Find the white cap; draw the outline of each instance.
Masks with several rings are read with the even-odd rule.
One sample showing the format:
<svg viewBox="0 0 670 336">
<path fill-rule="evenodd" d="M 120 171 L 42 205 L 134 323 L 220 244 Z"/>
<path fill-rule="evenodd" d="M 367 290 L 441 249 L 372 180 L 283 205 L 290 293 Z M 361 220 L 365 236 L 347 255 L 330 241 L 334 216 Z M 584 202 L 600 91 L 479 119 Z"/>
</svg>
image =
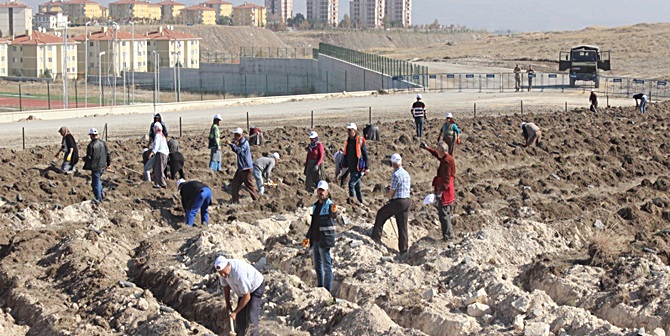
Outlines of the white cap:
<svg viewBox="0 0 670 336">
<path fill-rule="evenodd" d="M 357 130 L 357 127 L 355 123 L 351 123 L 347 125 L 347 129 L 350 129 Z"/>
<path fill-rule="evenodd" d="M 97 135 L 98 133 L 97 129 L 95 128 L 91 128 L 89 131 L 89 135 Z"/>
<path fill-rule="evenodd" d="M 223 256 L 218 256 L 215 261 L 214 266 L 217 272 L 222 270 L 229 264 L 229 260 L 227 259 Z"/>
<path fill-rule="evenodd" d="M 314 131 L 311 131 L 309 134 L 309 139 L 313 139 L 318 137 L 318 133 Z"/>
<path fill-rule="evenodd" d="M 221 115 L 219 114 L 215 114 L 213 118 L 214 119 L 222 120 Z"/>
<path fill-rule="evenodd" d="M 421 94 L 417 94 L 416 97 L 418 99 L 422 99 L 422 95 Z"/>
<path fill-rule="evenodd" d="M 446 116 L 446 118 L 453 118 L 453 114 L 451 113 L 447 113 Z"/>
<path fill-rule="evenodd" d="M 594 92 L 594 89 L 591 89 L 591 92 Z"/>
<path fill-rule="evenodd" d="M 400 154 L 396 153 L 392 155 L 390 159 L 391 162 L 394 163 L 398 164 L 402 162 L 402 158 L 401 158 Z"/>
<path fill-rule="evenodd" d="M 162 130 L 163 128 L 160 122 L 155 122 L 153 126 L 153 128 L 158 130 Z"/>
<path fill-rule="evenodd" d="M 327 182 L 323 180 L 319 182 L 318 181 L 317 189 L 329 190 L 329 186 Z"/>
<path fill-rule="evenodd" d="M 183 179 L 179 179 L 177 182 L 177 188 L 179 188 L 179 187 L 182 183 L 186 182 L 185 179 L 181 178 Z"/>
<path fill-rule="evenodd" d="M 142 154 L 143 154 L 148 151 L 150 150 L 148 148 L 144 148 L 142 152 Z"/>
<path fill-rule="evenodd" d="M 521 122 L 520 127 L 523 128 L 523 127 L 526 123 L 525 122 Z"/>
<path fill-rule="evenodd" d="M 274 158 L 279 160 L 280 158 L 280 154 L 276 152 L 272 154 L 272 158 L 273 156 Z"/>
<path fill-rule="evenodd" d="M 243 132 L 242 128 L 238 128 L 240 127 L 236 128 L 231 132 L 234 134 L 238 134 L 242 135 L 244 131 Z"/>
</svg>

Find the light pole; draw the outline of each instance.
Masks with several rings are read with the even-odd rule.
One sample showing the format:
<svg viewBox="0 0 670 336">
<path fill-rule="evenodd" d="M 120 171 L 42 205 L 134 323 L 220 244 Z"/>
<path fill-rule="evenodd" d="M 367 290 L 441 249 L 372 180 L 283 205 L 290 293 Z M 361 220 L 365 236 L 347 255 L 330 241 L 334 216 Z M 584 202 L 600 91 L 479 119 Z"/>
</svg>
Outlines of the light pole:
<svg viewBox="0 0 670 336">
<path fill-rule="evenodd" d="M 89 21 L 85 23 L 85 107 L 87 107 L 88 95 L 87 85 L 88 81 L 88 47 L 89 42 L 88 31 L 88 25 L 92 22 L 90 21 Z"/>
<path fill-rule="evenodd" d="M 176 55 L 176 61 L 175 65 L 173 69 L 173 74 L 175 94 L 175 99 L 178 103 L 180 100 L 180 63 L 181 65 L 180 58 L 180 51 L 176 51 L 178 52 L 171 52 L 171 54 Z"/>
<path fill-rule="evenodd" d="M 112 106 L 116 106 L 117 74 L 118 65 L 117 67 L 118 58 L 117 54 L 118 34 L 118 25 L 116 22 L 112 22 L 112 25 L 114 29 L 113 54 L 114 65 L 113 66 L 113 101 Z"/>
<path fill-rule="evenodd" d="M 157 94 L 156 95 L 156 100 L 159 104 L 160 102 L 160 62 L 159 53 L 154 50 L 152 50 L 152 52 L 154 56 L 154 61 L 156 89 Z"/>
<path fill-rule="evenodd" d="M 136 70 L 135 55 L 137 51 L 136 49 L 134 35 L 134 21 L 130 21 L 131 27 L 131 34 L 132 42 L 131 46 L 132 46 L 131 50 L 132 54 L 131 58 L 132 66 L 131 65 L 132 73 L 131 77 L 132 93 L 132 104 L 134 104 L 135 81 L 135 77 L 134 75 Z"/>
<path fill-rule="evenodd" d="M 177 71 L 176 64 L 174 64 L 173 69 L 173 86 L 175 97 L 175 102 L 179 101 L 178 100 L 177 85 Z M 175 55 L 178 53 L 174 52 L 171 52 L 171 55 Z"/>
<path fill-rule="evenodd" d="M 99 67 L 98 71 L 99 83 L 99 106 L 102 106 L 103 100 L 102 102 L 103 97 L 102 92 L 102 56 L 106 54 L 104 51 L 99 53 Z"/>
<path fill-rule="evenodd" d="M 63 108 L 66 109 L 68 108 L 68 85 L 67 81 L 68 71 L 68 64 L 67 41 L 67 27 L 69 23 L 68 21 L 62 22 L 63 28 L 63 46 L 62 65 L 62 69 L 63 91 Z"/>
</svg>

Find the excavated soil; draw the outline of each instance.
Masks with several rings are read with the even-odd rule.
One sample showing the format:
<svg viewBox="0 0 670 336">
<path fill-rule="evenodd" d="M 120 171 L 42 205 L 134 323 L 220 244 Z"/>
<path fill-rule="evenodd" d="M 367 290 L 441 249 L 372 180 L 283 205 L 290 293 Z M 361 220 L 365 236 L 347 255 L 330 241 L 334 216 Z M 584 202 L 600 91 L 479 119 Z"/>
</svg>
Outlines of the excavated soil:
<svg viewBox="0 0 670 336">
<path fill-rule="evenodd" d="M 670 268 L 669 264 L 670 224 L 670 160 L 667 153 L 670 142 L 670 104 L 661 103 L 645 116 L 629 108 L 612 108 L 593 114 L 583 109 L 562 113 L 492 117 L 459 120 L 464 142 L 456 148 L 457 178 L 457 202 L 454 211 L 455 242 L 449 244 L 439 241 L 440 233 L 435 209 L 420 203 L 428 192 L 438 163 L 427 152 L 420 150 L 410 121 L 380 122 L 381 141 L 369 143 L 371 173 L 361 181 L 367 205 L 346 204 L 347 192 L 332 182 L 332 199 L 342 206 L 334 257 L 336 303 L 326 291 L 316 287 L 309 253 L 298 245 L 308 228 L 309 206 L 316 198 L 304 191 L 302 173 L 308 129 L 289 126 L 268 130 L 266 145 L 252 148 L 254 159 L 267 152 L 279 152 L 283 158 L 272 174 L 279 184 L 254 204 L 244 190 L 241 205 L 229 205 L 227 186 L 234 173 L 235 158 L 231 151 L 224 151 L 223 172 L 213 173 L 207 169 L 206 135 L 178 139 L 186 160 L 186 178 L 199 179 L 211 186 L 215 194 L 208 227 L 185 227 L 174 180 L 168 189 L 153 189 L 150 183 L 140 181 L 142 139 L 109 142 L 114 165 L 103 177 L 106 203 L 92 204 L 88 172 L 60 175 L 49 165 L 56 147 L 37 147 L 26 151 L 0 150 L 1 216 L 5 224 L 0 231 L 0 335 L 203 335 L 228 333 L 228 321 L 222 317 L 225 306 L 212 271 L 212 262 L 219 253 L 251 262 L 263 272 L 268 286 L 260 329 L 263 335 L 519 335 L 628 335 L 642 327 L 656 336 L 670 332 Z M 397 258 L 396 232 L 391 222 L 385 226 L 383 245 L 374 244 L 369 236 L 377 209 L 384 204 L 383 191 L 390 181 L 389 156 L 400 152 L 412 179 L 412 204 L 410 218 L 410 252 Z M 342 126 L 316 127 L 327 152 L 327 180 L 334 179 L 333 154 L 342 145 L 346 135 Z M 539 147 L 522 148 L 519 122 L 532 120 L 545 131 Z M 431 143 L 435 140 L 441 121 L 429 120 L 426 132 Z"/>
</svg>

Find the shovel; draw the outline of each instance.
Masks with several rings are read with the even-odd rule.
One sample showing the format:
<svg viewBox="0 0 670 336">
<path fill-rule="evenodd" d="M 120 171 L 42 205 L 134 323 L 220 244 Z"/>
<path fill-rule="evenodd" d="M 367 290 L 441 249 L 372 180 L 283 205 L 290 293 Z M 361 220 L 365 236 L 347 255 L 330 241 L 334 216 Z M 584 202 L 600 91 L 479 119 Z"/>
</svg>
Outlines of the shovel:
<svg viewBox="0 0 670 336">
<path fill-rule="evenodd" d="M 235 331 L 234 321 L 232 317 L 229 315 L 230 328 L 230 332 L 229 335 L 231 336 L 235 336 L 237 335 Z M 232 313 L 232 310 L 229 310 L 229 314 Z"/>
</svg>

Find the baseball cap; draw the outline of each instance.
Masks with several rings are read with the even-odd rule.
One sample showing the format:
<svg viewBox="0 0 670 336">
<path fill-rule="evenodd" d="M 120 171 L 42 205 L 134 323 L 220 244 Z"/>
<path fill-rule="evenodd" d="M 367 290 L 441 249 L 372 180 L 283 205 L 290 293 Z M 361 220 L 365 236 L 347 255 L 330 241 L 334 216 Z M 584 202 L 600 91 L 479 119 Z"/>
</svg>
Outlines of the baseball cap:
<svg viewBox="0 0 670 336">
<path fill-rule="evenodd" d="M 222 120 L 221 115 L 219 114 L 215 114 L 213 118 L 214 119 Z"/>
<path fill-rule="evenodd" d="M 185 179 L 181 178 L 183 179 L 179 179 L 177 182 L 177 187 L 178 189 L 180 185 L 185 182 Z"/>
<path fill-rule="evenodd" d="M 314 131 L 313 131 L 309 133 L 309 138 L 311 139 L 316 138 L 318 137 L 318 133 Z"/>
<path fill-rule="evenodd" d="M 243 133 L 243 132 L 242 128 L 238 128 L 240 127 L 236 128 L 231 132 L 234 134 L 238 134 L 242 135 Z"/>
<path fill-rule="evenodd" d="M 317 189 L 329 190 L 329 186 L 327 182 L 323 180 L 319 182 L 317 186 Z"/>
<path fill-rule="evenodd" d="M 273 156 L 274 158 L 279 160 L 280 158 L 280 154 L 276 152 L 272 154 L 272 158 Z"/>
<path fill-rule="evenodd" d="M 350 129 L 357 130 L 357 127 L 355 123 L 351 123 L 347 125 L 347 129 Z"/>
<path fill-rule="evenodd" d="M 526 123 L 525 122 L 521 122 L 520 127 L 523 128 L 523 127 Z"/>
<path fill-rule="evenodd" d="M 453 118 L 453 114 L 451 113 L 447 113 L 446 116 L 446 118 Z"/>
<path fill-rule="evenodd" d="M 402 158 L 401 158 L 400 154 L 396 153 L 391 156 L 390 161 L 397 164 L 402 162 Z"/>
<path fill-rule="evenodd" d="M 89 131 L 89 135 L 97 135 L 98 133 L 97 129 L 95 128 L 91 128 Z"/>
<path fill-rule="evenodd" d="M 218 256 L 220 257 L 217 257 L 214 263 L 214 266 L 217 272 L 222 270 L 229 264 L 229 260 L 227 259 L 223 256 Z"/>
<path fill-rule="evenodd" d="M 417 94 L 416 97 L 418 99 L 422 99 L 422 95 L 421 94 Z"/>
</svg>

